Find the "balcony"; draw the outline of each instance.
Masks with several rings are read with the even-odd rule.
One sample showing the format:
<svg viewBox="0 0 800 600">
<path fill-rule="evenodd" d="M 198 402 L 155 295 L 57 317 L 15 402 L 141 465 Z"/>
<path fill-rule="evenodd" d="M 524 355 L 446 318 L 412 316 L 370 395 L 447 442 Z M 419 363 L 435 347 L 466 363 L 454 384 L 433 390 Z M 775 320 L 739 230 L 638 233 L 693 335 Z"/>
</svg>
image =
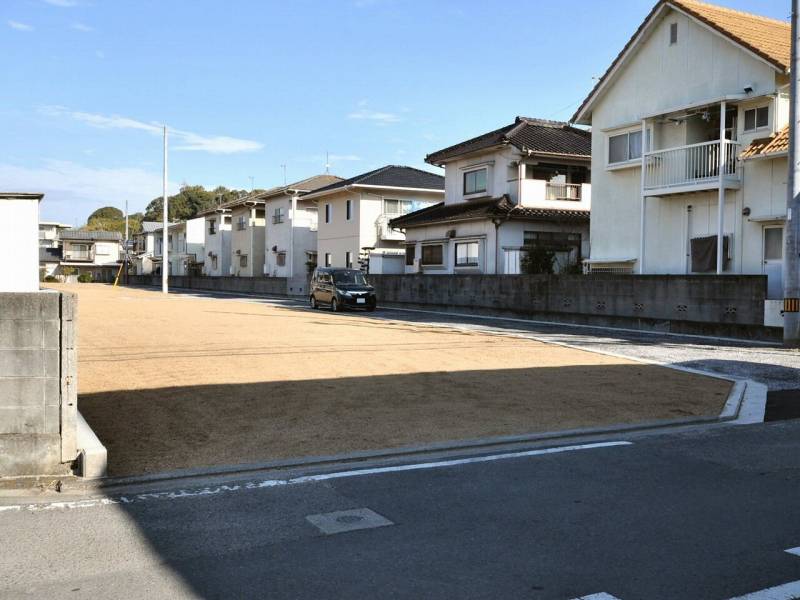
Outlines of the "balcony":
<svg viewBox="0 0 800 600">
<path fill-rule="evenodd" d="M 539 179 L 522 179 L 520 189 L 522 206 L 532 208 L 543 208 L 569 210 L 589 210 L 591 205 L 591 185 L 586 183 L 568 183 L 552 182 Z"/>
<path fill-rule="evenodd" d="M 725 157 L 722 176 L 720 179 L 720 151 L 723 146 L 718 140 L 708 142 L 644 153 L 644 168 L 643 187 L 645 196 L 655 196 L 718 189 L 721 183 L 728 189 L 736 189 L 740 187 L 740 175 L 737 164 L 737 158 L 739 151 L 739 143 L 724 139 Z"/>
<path fill-rule="evenodd" d="M 382 213 L 376 221 L 377 234 L 377 238 L 383 241 L 403 241 L 405 238 L 404 232 L 389 228 L 389 221 L 401 215 L 393 213 Z"/>
<path fill-rule="evenodd" d="M 546 182 L 545 195 L 545 199 L 548 201 L 571 201 L 580 202 L 581 198 L 582 184 L 562 183 Z"/>
</svg>

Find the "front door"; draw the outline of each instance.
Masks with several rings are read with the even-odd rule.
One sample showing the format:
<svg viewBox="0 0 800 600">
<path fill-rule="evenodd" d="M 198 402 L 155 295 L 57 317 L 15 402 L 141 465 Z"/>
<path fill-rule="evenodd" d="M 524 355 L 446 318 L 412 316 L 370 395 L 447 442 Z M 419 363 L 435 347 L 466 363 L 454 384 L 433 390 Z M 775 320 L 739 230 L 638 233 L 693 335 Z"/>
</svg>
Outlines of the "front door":
<svg viewBox="0 0 800 600">
<path fill-rule="evenodd" d="M 763 273 L 768 276 L 767 298 L 774 300 L 783 298 L 783 285 L 782 278 L 783 256 L 783 226 L 765 226 L 763 232 Z"/>
</svg>

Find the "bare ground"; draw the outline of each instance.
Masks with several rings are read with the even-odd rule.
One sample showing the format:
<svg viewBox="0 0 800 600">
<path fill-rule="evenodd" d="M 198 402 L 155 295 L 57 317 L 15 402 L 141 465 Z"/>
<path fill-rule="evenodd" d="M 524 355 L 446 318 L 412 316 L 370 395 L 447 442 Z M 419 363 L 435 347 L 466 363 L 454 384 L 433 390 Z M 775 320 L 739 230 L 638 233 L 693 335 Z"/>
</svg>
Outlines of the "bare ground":
<svg viewBox="0 0 800 600">
<path fill-rule="evenodd" d="M 377 319 L 362 313 L 337 314 L 224 300 L 188 298 L 148 290 L 81 284 L 55 287 L 79 293 L 79 409 L 108 449 L 110 475 L 127 475 L 175 469 L 395 447 L 412 444 L 717 414 L 725 402 L 731 384 L 720 380 L 560 346 L 476 332 L 466 332 Z"/>
</svg>

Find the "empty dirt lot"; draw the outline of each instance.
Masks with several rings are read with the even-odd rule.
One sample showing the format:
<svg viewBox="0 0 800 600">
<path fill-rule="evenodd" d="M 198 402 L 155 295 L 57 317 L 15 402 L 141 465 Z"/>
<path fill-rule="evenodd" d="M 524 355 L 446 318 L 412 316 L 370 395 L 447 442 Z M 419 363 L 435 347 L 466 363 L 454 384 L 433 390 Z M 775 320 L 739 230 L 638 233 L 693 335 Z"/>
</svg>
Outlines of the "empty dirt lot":
<svg viewBox="0 0 800 600">
<path fill-rule="evenodd" d="M 79 294 L 79 408 L 109 451 L 109 474 L 118 476 L 182 468 L 386 448 L 421 443 L 712 414 L 720 412 L 731 386 L 724 381 L 573 349 L 514 338 L 428 327 L 353 313 L 333 313 L 228 300 L 166 296 L 151 290 L 81 284 L 59 287 Z"/>
</svg>

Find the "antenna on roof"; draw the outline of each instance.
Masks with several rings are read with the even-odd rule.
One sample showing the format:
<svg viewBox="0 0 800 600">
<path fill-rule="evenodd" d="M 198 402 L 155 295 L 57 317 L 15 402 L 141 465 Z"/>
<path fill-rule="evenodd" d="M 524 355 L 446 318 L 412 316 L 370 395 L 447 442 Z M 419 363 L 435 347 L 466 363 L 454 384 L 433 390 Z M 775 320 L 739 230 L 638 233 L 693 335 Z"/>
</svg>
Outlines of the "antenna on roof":
<svg viewBox="0 0 800 600">
<path fill-rule="evenodd" d="M 254 176 L 249 176 L 250 184 L 250 191 L 252 192 L 254 189 Z"/>
<path fill-rule="evenodd" d="M 327 150 L 326 153 L 325 173 L 328 174 L 329 174 L 330 165 L 329 162 L 329 153 Z"/>
</svg>

